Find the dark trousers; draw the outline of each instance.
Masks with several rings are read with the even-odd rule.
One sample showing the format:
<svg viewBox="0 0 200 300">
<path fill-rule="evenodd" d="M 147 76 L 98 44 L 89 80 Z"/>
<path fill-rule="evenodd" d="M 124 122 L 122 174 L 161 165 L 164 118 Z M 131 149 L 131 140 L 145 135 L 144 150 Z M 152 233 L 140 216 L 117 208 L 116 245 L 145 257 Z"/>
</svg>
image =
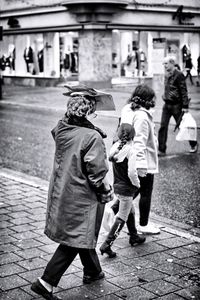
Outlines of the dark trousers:
<svg viewBox="0 0 200 300">
<path fill-rule="evenodd" d="M 160 129 L 159 130 L 158 135 L 159 151 L 164 152 L 166 152 L 167 146 L 168 129 L 170 118 L 173 116 L 176 122 L 177 123 L 180 117 L 182 110 L 182 109 L 181 105 L 174 105 L 164 104 L 162 112 Z M 198 143 L 195 141 L 189 141 L 190 146 L 193 147 Z"/>
<path fill-rule="evenodd" d="M 194 84 L 193 81 L 192 77 L 191 72 L 190 70 L 186 70 L 187 73 L 185 77 L 186 80 L 189 76 L 191 84 L 193 85 Z"/>
<path fill-rule="evenodd" d="M 139 223 L 141 226 L 145 226 L 148 224 L 149 214 L 150 214 L 151 202 L 153 188 L 154 178 L 154 174 L 146 174 L 148 175 L 144 177 L 140 177 L 139 175 L 140 185 L 140 189 L 136 191 L 133 197 L 134 200 L 140 193 L 139 208 Z M 116 215 L 119 209 L 119 201 L 117 200 L 112 207 L 113 210 Z"/>
<path fill-rule="evenodd" d="M 57 286 L 62 276 L 67 269 L 73 261 L 75 258 L 77 254 L 79 254 L 82 264 L 84 268 L 83 269 L 84 275 L 88 275 L 95 276 L 101 272 L 102 271 L 98 257 L 95 249 L 84 249 L 71 247 L 64 245 L 60 244 L 55 252 L 53 256 L 47 265 L 43 274 L 42 279 L 53 286 Z"/>
</svg>

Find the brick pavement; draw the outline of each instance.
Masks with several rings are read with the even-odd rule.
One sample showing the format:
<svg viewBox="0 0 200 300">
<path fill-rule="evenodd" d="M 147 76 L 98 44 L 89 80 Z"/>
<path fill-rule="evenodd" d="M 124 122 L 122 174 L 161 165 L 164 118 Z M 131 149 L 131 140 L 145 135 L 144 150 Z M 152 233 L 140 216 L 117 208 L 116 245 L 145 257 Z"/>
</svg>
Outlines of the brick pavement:
<svg viewBox="0 0 200 300">
<path fill-rule="evenodd" d="M 55 292 L 65 300 L 101 299 L 110 300 L 124 299 L 128 300 L 151 299 L 173 300 L 184 299 L 200 299 L 200 261 L 199 257 L 200 247 L 200 238 L 176 228 L 172 222 L 170 227 L 161 223 L 161 234 L 153 237 L 148 236 L 145 244 L 134 247 L 129 246 L 126 228 L 118 238 L 113 247 L 118 253 L 117 258 L 112 259 L 99 255 L 103 270 L 106 274 L 106 278 L 88 285 L 82 285 L 82 267 L 78 257 L 63 276 Z M 16 172 L 0 169 L 0 212 L 1 216 L 0 227 L 1 240 L 0 245 L 0 299 L 5 300 L 9 299 L 18 300 L 40 299 L 30 289 L 31 282 L 41 275 L 43 270 L 57 245 L 46 237 L 43 233 L 46 207 L 47 187 L 47 182 Z M 101 231 L 97 248 L 99 254 L 99 247 L 105 236 L 105 232 Z"/>
</svg>

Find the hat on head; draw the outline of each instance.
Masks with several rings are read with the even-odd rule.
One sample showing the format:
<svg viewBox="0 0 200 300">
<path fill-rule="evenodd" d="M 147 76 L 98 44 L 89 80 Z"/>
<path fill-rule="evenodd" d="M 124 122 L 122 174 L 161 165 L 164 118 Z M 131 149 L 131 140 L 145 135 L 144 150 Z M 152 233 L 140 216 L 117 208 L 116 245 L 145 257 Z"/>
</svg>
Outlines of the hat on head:
<svg viewBox="0 0 200 300">
<path fill-rule="evenodd" d="M 82 95 L 83 96 L 90 101 L 95 101 L 96 105 L 96 110 L 100 111 L 101 110 L 115 110 L 115 104 L 114 104 L 112 95 L 103 92 L 95 89 L 93 88 L 89 88 L 89 87 L 85 85 L 81 85 L 71 86 L 65 85 L 65 87 L 69 90 L 66 92 L 62 94 L 69 97 L 81 96 L 79 95 Z"/>
</svg>

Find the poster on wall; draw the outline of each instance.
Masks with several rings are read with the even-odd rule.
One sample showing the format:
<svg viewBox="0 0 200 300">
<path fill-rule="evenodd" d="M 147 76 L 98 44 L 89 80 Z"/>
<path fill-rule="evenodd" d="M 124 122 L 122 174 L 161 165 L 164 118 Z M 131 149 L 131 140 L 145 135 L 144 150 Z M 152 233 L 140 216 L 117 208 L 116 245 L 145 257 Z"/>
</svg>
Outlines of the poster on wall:
<svg viewBox="0 0 200 300">
<path fill-rule="evenodd" d="M 152 58 L 152 64 L 153 74 L 162 74 L 164 73 L 163 62 L 165 55 L 166 39 L 164 38 L 154 38 L 153 41 Z"/>
</svg>

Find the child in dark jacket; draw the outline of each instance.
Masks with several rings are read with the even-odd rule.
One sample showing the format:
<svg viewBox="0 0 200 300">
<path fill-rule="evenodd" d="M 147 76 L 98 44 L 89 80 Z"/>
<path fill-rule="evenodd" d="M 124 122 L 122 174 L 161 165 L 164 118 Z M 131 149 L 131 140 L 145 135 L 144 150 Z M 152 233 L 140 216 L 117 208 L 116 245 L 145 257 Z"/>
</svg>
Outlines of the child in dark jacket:
<svg viewBox="0 0 200 300">
<path fill-rule="evenodd" d="M 123 227 L 126 221 L 130 236 L 129 242 L 131 245 L 144 243 L 145 237 L 138 235 L 136 230 L 135 223 L 133 201 L 133 196 L 139 188 L 140 184 L 136 168 L 136 154 L 134 150 L 133 145 L 134 129 L 130 124 L 122 123 L 119 128 L 118 134 L 119 138 L 119 141 L 115 142 L 111 148 L 110 153 L 109 160 L 112 161 L 113 168 L 114 182 L 114 191 L 119 201 L 119 210 L 114 223 L 106 239 L 100 248 L 102 256 L 105 252 L 111 258 L 115 257 L 116 253 L 112 251 L 111 246 L 119 234 Z"/>
</svg>

